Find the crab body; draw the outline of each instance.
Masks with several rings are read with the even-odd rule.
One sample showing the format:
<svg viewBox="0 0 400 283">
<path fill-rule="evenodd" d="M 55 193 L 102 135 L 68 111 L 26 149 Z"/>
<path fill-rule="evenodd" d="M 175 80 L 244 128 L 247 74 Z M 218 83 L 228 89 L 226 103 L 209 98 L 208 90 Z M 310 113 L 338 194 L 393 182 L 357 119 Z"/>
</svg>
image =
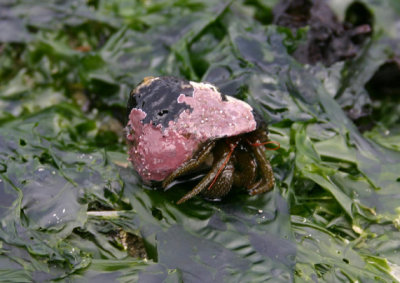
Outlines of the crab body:
<svg viewBox="0 0 400 283">
<path fill-rule="evenodd" d="M 128 104 L 127 140 L 130 146 L 129 157 L 134 167 L 143 180 L 148 183 L 157 182 L 163 182 L 164 187 L 180 176 L 199 171 L 210 170 L 195 189 L 204 183 L 196 194 L 200 192 L 210 198 L 219 198 L 226 194 L 235 183 L 235 171 L 250 173 L 238 167 L 245 167 L 257 172 L 253 174 L 255 178 L 249 178 L 248 184 L 240 184 L 248 187 L 254 183 L 260 170 L 256 170 L 259 158 L 265 159 L 269 168 L 269 162 L 263 157 L 257 157 L 256 148 L 252 149 L 250 144 L 267 138 L 266 128 L 250 105 L 240 100 L 221 94 L 214 85 L 206 83 L 197 83 L 172 77 L 147 77 L 131 93 Z M 269 187 L 273 186 L 273 177 L 272 172 L 269 176 Z M 238 160 L 246 160 L 248 166 L 239 165 Z M 213 190 L 204 190 L 208 186 L 213 186 Z"/>
</svg>

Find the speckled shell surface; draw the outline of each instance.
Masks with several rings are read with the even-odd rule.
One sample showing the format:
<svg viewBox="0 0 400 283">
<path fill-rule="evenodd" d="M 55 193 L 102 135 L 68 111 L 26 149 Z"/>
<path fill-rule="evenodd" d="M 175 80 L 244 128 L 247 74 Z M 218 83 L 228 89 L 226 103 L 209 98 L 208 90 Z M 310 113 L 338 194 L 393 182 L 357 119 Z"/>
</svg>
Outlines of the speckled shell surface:
<svg viewBox="0 0 400 283">
<path fill-rule="evenodd" d="M 135 168 L 144 181 L 162 181 L 198 151 L 205 142 L 222 138 L 235 136 L 254 131 L 257 126 L 252 107 L 243 101 L 221 94 L 214 85 L 206 83 L 198 83 L 171 77 L 157 77 L 155 78 L 147 78 L 132 91 L 128 104 L 129 118 L 127 129 L 127 138 L 130 145 L 129 158 Z"/>
</svg>

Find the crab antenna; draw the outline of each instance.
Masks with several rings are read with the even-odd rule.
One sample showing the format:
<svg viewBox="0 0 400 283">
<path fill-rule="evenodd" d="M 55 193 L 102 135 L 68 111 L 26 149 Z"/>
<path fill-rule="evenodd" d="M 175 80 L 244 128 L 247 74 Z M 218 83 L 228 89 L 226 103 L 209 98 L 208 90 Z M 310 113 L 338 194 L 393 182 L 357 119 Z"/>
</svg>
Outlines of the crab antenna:
<svg viewBox="0 0 400 283">
<path fill-rule="evenodd" d="M 210 190 L 215 183 L 222 171 L 226 166 L 229 161 L 234 150 L 238 144 L 237 142 L 235 143 L 231 143 L 230 146 L 230 151 L 226 158 L 225 159 L 224 163 L 221 165 L 216 175 L 211 183 L 207 189 L 208 190 Z"/>
<path fill-rule="evenodd" d="M 258 143 L 259 142 L 254 143 L 250 143 L 250 142 L 248 143 L 252 146 L 255 146 L 256 147 L 269 144 L 273 144 L 277 146 L 273 148 L 270 148 L 266 147 L 267 150 L 278 150 L 280 147 L 280 143 L 276 141 L 266 141 L 268 142 L 264 142 Z"/>
</svg>

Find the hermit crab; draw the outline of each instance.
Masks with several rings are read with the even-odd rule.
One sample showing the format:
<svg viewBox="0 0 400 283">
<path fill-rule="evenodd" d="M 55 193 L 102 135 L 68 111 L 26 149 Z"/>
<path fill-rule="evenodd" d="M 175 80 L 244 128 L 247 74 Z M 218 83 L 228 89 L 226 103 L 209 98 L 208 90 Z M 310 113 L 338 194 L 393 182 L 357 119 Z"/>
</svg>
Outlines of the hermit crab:
<svg viewBox="0 0 400 283">
<path fill-rule="evenodd" d="M 134 167 L 145 183 L 160 185 L 165 189 L 175 180 L 179 177 L 198 174 L 205 174 L 196 186 L 179 200 L 178 205 L 198 194 L 208 199 L 219 199 L 226 195 L 233 187 L 246 188 L 251 196 L 271 190 L 275 183 L 272 168 L 265 154 L 266 144 L 273 143 L 268 140 L 267 126 L 256 112 L 245 102 L 219 92 L 216 87 L 208 83 L 198 83 L 174 77 L 147 77 L 131 92 L 128 103 L 128 122 L 126 127 L 127 139 L 129 146 L 129 158 Z"/>
</svg>

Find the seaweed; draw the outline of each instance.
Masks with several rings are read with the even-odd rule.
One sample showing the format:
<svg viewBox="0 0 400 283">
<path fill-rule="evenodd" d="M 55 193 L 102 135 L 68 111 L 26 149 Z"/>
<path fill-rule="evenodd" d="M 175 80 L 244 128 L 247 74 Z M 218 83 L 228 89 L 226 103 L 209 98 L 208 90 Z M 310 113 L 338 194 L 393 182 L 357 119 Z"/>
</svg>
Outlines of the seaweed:
<svg viewBox="0 0 400 283">
<path fill-rule="evenodd" d="M 104 281 L 111 282 L 281 282 L 340 281 L 387 282 L 400 281 L 400 223 L 400 141 L 397 76 L 400 35 L 397 29 L 400 13 L 398 1 L 359 0 L 354 3 L 327 1 L 319 3 L 331 18 L 330 40 L 323 43 L 330 56 L 324 57 L 319 50 L 310 62 L 297 57 L 297 49 L 312 42 L 316 14 L 286 27 L 277 16 L 280 7 L 287 8 L 288 2 L 254 0 L 250 1 L 206 1 L 186 0 L 142 1 L 115 0 L 107 1 L 16 1 L 11 0 L 0 4 L 0 130 L 0 278 L 6 282 L 58 281 L 77 282 Z M 165 192 L 148 187 L 142 183 L 128 161 L 124 133 L 126 106 L 131 89 L 145 76 L 175 76 L 196 81 L 208 81 L 218 86 L 222 92 L 243 99 L 259 111 L 269 124 L 270 137 L 281 144 L 279 151 L 266 153 L 275 171 L 276 187 L 269 193 L 254 197 L 238 192 L 217 203 L 195 198 L 182 205 L 174 204 L 177 197 L 194 186 L 192 181 L 184 182 Z M 367 33 L 350 34 L 366 24 L 371 28 Z M 293 1 L 307 3 L 305 11 L 320 1 Z M 343 54 L 337 51 L 336 41 L 346 48 Z"/>
</svg>

